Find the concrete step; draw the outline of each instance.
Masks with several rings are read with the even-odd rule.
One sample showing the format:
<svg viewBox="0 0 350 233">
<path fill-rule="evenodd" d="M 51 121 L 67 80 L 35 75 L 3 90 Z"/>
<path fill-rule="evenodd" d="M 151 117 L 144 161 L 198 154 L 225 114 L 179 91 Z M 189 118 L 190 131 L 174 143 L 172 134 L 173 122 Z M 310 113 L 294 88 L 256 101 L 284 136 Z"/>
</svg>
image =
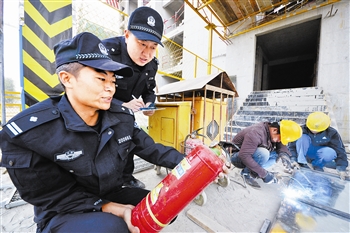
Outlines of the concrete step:
<svg viewBox="0 0 350 233">
<path fill-rule="evenodd" d="M 238 110 L 235 115 L 239 116 L 240 115 L 256 115 L 261 116 L 280 117 L 284 118 L 285 117 L 300 117 L 305 118 L 312 112 L 298 111 L 284 111 L 264 110 L 245 110 L 247 111 L 242 110 Z M 326 113 L 328 113 L 327 111 Z"/>
<path fill-rule="evenodd" d="M 255 111 L 259 110 L 261 111 L 265 110 L 270 111 L 270 110 L 281 111 L 298 111 L 298 112 L 302 111 L 306 111 L 310 112 L 319 111 L 325 112 L 328 111 L 327 108 L 327 106 L 315 106 L 305 105 L 297 106 L 293 105 L 291 106 L 242 106 L 241 105 L 240 110 L 247 111 Z"/>
<path fill-rule="evenodd" d="M 244 101 L 248 102 L 252 102 L 250 101 L 257 102 L 282 101 L 287 101 L 292 102 L 292 101 L 296 102 L 305 101 L 324 100 L 325 100 L 325 95 L 313 95 L 295 96 L 287 96 L 289 97 L 283 96 L 277 96 L 261 97 L 253 95 L 249 95 L 247 99 Z"/>
<path fill-rule="evenodd" d="M 252 95 L 263 96 L 274 96 L 279 95 L 284 96 L 282 95 L 291 96 L 311 95 L 315 95 L 324 94 L 322 89 L 318 87 L 308 87 L 306 88 L 302 88 L 282 89 L 270 90 L 258 91 L 254 91 L 250 94 Z"/>
<path fill-rule="evenodd" d="M 259 122 L 267 121 L 271 122 L 285 119 L 294 121 L 301 125 L 305 124 L 307 116 L 311 113 L 317 111 L 328 113 L 326 97 L 324 94 L 322 89 L 317 87 L 309 87 L 307 88 L 299 88 L 263 91 L 255 91 L 251 93 L 243 104 L 236 112 L 225 128 L 224 138 L 228 139 L 232 138 L 243 129 Z"/>
<path fill-rule="evenodd" d="M 243 103 L 243 106 L 303 106 L 307 105 L 308 106 L 323 105 L 327 105 L 327 104 L 326 100 L 300 100 L 302 99 L 297 100 L 293 100 L 283 99 L 278 100 L 274 99 L 276 100 L 270 100 L 265 102 L 257 101 L 249 101 L 249 100 Z"/>
<path fill-rule="evenodd" d="M 233 124 L 234 121 L 238 121 L 242 122 L 247 121 L 258 122 L 267 121 L 271 122 L 283 120 L 292 120 L 298 123 L 299 124 L 305 124 L 306 117 L 290 117 L 272 116 L 268 116 L 250 115 L 235 115 L 231 121 L 229 122 Z"/>
</svg>

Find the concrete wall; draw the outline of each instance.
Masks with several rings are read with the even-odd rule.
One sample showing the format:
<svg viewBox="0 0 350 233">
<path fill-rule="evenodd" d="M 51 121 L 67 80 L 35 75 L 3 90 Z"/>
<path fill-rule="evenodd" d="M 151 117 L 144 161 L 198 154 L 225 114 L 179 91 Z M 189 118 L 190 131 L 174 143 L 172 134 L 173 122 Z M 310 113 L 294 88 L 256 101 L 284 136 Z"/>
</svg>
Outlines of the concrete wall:
<svg viewBox="0 0 350 233">
<path fill-rule="evenodd" d="M 326 17 L 327 13 L 331 10 L 331 5 L 315 9 L 302 14 L 293 16 L 286 19 L 246 33 L 235 37 L 231 39 L 232 45 L 227 46 L 226 59 L 226 72 L 230 75 L 237 75 L 237 83 L 236 87 L 240 97 L 236 99 L 238 106 L 242 105 L 246 97 L 253 89 L 255 64 L 256 36 L 265 33 L 286 27 L 294 24 L 303 22 L 314 19 L 322 15 L 321 26 L 317 82 L 317 85 L 323 89 L 329 101 L 329 107 L 333 114 L 339 131 L 344 142 L 349 142 L 350 138 L 349 134 L 350 128 L 350 123 L 349 118 L 350 112 L 349 103 L 350 83 L 349 74 L 350 68 L 349 53 L 349 37 L 350 33 L 349 28 L 349 23 L 350 1 L 345 0 L 333 5 L 333 14 L 337 9 L 337 13 L 331 17 Z"/>
</svg>

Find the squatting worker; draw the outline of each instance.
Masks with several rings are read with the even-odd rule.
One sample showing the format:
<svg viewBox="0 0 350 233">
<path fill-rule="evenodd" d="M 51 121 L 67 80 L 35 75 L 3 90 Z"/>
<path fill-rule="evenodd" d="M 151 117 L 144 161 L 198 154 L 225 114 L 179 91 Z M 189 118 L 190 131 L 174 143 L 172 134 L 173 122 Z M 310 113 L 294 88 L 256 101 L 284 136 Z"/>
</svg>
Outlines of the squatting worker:
<svg viewBox="0 0 350 233">
<path fill-rule="evenodd" d="M 241 131 L 233 138 L 232 143 L 237 146 L 233 148 L 233 153 L 231 159 L 232 164 L 239 168 L 242 168 L 241 175 L 245 182 L 255 188 L 261 188 L 257 181 L 254 179 L 261 178 L 266 183 L 276 183 L 277 179 L 272 172 L 268 171 L 267 169 L 274 165 L 280 157 L 284 166 L 290 171 L 296 164 L 292 164 L 290 160 L 291 154 L 286 145 L 290 142 L 294 141 L 301 137 L 302 131 L 300 126 L 296 122 L 289 120 L 282 120 L 278 122 L 260 122 L 245 128 Z"/>
<path fill-rule="evenodd" d="M 21 112 L 8 122 L 0 133 L 2 156 L 1 166 L 6 168 L 22 199 L 34 206 L 34 220 L 37 224 L 37 232 L 139 232 L 139 229 L 131 224 L 131 211 L 150 191 L 139 188 L 122 187 L 122 173 L 129 153 L 132 149 L 137 155 L 151 163 L 169 168 L 173 168 L 183 159 L 183 155 L 173 148 L 157 144 L 142 130 L 135 124 L 133 111 L 114 102 L 113 95 L 115 91 L 116 75 L 131 76 L 133 71 L 126 66 L 111 60 L 105 47 L 97 37 L 90 33 L 84 32 L 71 39 L 63 41 L 54 46 L 58 77 L 65 90 L 65 95 L 47 99 Z"/>
<path fill-rule="evenodd" d="M 347 172 L 348 160 L 342 138 L 336 129 L 330 126 L 331 120 L 329 116 L 322 112 L 313 112 L 308 115 L 305 125 L 302 126 L 303 133 L 301 138 L 294 142 L 289 144 L 289 150 L 291 151 L 292 155 L 291 161 L 295 161 L 302 166 L 306 165 L 312 169 L 323 171 L 323 167 L 335 168 L 341 179 L 345 180 L 348 175 Z"/>
<path fill-rule="evenodd" d="M 136 112 L 141 108 L 146 107 L 155 102 L 156 97 L 155 93 L 156 81 L 155 77 L 158 69 L 158 61 L 155 56 L 158 45 L 163 46 L 161 42 L 164 24 L 161 15 L 155 10 L 149 7 L 139 7 L 131 13 L 128 23 L 128 27 L 124 32 L 123 36 L 112 37 L 102 41 L 109 53 L 112 60 L 125 64 L 131 67 L 134 73 L 131 77 L 125 78 L 119 75 L 117 77 L 117 90 L 114 96 L 119 104 L 129 108 Z M 125 168 L 123 177 L 124 181 L 123 185 L 129 187 L 136 187 L 145 188 L 144 183 L 137 179 L 132 175 L 134 168 L 133 153 L 128 158 L 128 162 Z M 154 114 L 154 110 L 143 111 L 143 115 L 150 116 Z"/>
</svg>

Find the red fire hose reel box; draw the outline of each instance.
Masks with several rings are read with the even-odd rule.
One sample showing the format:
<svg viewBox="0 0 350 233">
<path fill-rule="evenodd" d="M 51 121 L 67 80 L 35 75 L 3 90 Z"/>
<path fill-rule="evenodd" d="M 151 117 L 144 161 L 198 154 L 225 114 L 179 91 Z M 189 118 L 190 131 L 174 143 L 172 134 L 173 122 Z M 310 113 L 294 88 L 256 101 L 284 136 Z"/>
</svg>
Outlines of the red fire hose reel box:
<svg viewBox="0 0 350 233">
<path fill-rule="evenodd" d="M 200 145 L 195 148 L 159 183 L 132 211 L 132 224 L 140 228 L 141 233 L 158 232 L 173 220 L 179 213 L 182 210 L 216 178 L 222 170 L 224 163 L 208 146 Z"/>
</svg>

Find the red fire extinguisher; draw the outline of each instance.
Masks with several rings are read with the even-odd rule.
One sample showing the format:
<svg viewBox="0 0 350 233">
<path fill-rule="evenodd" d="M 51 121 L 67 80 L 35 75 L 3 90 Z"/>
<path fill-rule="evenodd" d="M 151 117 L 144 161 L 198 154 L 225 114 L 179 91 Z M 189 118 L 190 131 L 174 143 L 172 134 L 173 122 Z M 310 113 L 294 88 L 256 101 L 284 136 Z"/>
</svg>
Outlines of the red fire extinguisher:
<svg viewBox="0 0 350 233">
<path fill-rule="evenodd" d="M 158 232 L 170 223 L 179 213 L 182 210 L 217 177 L 222 170 L 224 163 L 210 148 L 204 145 L 199 145 L 189 153 L 163 180 L 132 210 L 132 225 L 139 227 L 141 233 Z"/>
<path fill-rule="evenodd" d="M 202 140 L 198 136 L 206 137 L 205 135 L 199 134 L 199 130 L 203 129 L 204 128 L 200 128 L 196 130 L 195 130 L 186 136 L 185 140 L 184 141 L 184 151 L 185 155 L 188 155 L 191 151 L 193 149 L 197 146 L 199 145 L 203 145 L 204 144 Z"/>
</svg>

